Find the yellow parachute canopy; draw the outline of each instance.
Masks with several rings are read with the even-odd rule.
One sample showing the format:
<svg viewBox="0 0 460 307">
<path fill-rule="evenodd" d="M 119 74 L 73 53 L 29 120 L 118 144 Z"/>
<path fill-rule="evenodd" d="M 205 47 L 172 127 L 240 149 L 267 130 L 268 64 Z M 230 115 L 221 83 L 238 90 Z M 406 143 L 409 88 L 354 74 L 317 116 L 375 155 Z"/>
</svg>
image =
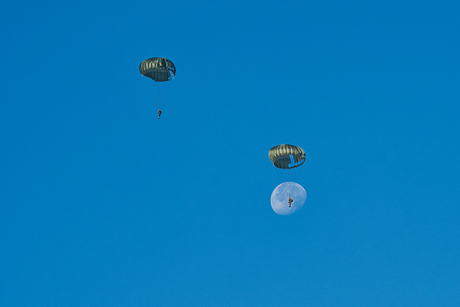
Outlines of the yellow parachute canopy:
<svg viewBox="0 0 460 307">
<path fill-rule="evenodd" d="M 303 149 L 297 146 L 285 144 L 281 144 L 270 149 L 268 154 L 271 161 L 275 167 L 282 169 L 290 169 L 298 167 L 304 163 L 306 159 L 305 153 Z"/>
<path fill-rule="evenodd" d="M 144 76 L 148 77 L 157 82 L 171 81 L 175 77 L 176 71 L 175 64 L 174 66 L 173 62 L 165 58 L 157 57 L 147 59 L 140 63 L 139 68 L 140 73 Z"/>
</svg>

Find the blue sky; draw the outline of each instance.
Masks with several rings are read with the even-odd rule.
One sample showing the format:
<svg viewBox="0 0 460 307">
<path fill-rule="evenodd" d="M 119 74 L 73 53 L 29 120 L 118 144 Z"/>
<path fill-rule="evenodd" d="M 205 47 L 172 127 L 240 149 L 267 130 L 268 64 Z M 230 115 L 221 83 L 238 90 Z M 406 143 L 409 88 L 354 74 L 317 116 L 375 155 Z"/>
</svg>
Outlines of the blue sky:
<svg viewBox="0 0 460 307">
<path fill-rule="evenodd" d="M 4 4 L 0 13 L 1 48 L 0 117 L 0 238 L 0 306 L 459 306 L 460 300 L 459 178 L 460 8 L 459 1 L 296 1 L 136 1 L 95 1 L 89 2 L 17 1 Z M 303 209 L 290 216 L 277 216 L 270 207 L 270 195 L 280 181 L 268 157 L 268 149 L 281 143 L 300 145 L 308 155 L 297 181 L 309 194 Z M 139 74 L 138 64 L 145 59 L 158 56 L 170 58 L 178 71 L 165 100 L 161 121 L 151 93 L 155 84 Z"/>
</svg>

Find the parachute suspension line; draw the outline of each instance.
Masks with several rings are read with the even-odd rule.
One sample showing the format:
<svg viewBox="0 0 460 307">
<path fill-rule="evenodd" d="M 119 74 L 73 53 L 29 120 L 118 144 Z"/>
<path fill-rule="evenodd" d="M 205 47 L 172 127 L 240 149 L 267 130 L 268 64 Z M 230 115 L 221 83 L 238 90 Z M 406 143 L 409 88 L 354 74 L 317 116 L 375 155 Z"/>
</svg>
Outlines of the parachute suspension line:
<svg viewBox="0 0 460 307">
<path fill-rule="evenodd" d="M 277 169 L 275 170 L 277 174 L 282 186 L 283 186 L 283 189 L 285 190 L 286 196 L 287 194 L 289 198 L 291 196 L 290 194 L 284 185 L 284 183 L 280 175 L 278 170 Z"/>
<path fill-rule="evenodd" d="M 157 100 L 158 108 L 159 110 L 160 108 L 160 98 L 159 100 L 158 95 L 156 91 L 154 90 L 156 89 L 153 89 L 153 93 L 152 97 L 154 101 Z"/>
<path fill-rule="evenodd" d="M 165 100 L 168 95 L 171 85 L 169 82 L 166 85 L 165 82 L 159 82 L 161 83 L 156 85 L 159 87 L 166 87 L 162 89 L 157 89 L 158 108 L 159 109 L 161 109 L 161 103 Z"/>
<path fill-rule="evenodd" d="M 289 192 L 288 191 L 284 185 L 284 181 L 282 184 L 282 185 L 285 191 L 285 192 L 289 198 L 291 197 L 291 193 Z"/>
</svg>

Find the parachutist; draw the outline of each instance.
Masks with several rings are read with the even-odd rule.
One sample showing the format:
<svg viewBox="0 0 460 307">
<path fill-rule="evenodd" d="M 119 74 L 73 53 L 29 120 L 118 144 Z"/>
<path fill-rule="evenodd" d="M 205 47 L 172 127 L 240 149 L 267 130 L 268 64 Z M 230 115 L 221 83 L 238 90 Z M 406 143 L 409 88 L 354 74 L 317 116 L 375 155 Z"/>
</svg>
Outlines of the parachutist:
<svg viewBox="0 0 460 307">
<path fill-rule="evenodd" d="M 293 201 L 293 200 L 290 196 L 288 201 L 289 203 L 289 208 L 290 208 Z"/>
<path fill-rule="evenodd" d="M 176 69 L 174 64 L 169 60 L 165 58 L 159 57 L 155 57 L 144 60 L 139 66 L 139 70 L 140 74 L 151 79 L 156 82 L 161 83 L 173 80 L 176 73 Z M 160 108 L 162 100 L 164 99 L 160 97 L 167 93 L 162 90 L 163 94 L 157 93 L 157 97 L 158 107 Z M 159 108 L 158 112 L 158 120 L 160 118 L 162 111 Z"/>
</svg>

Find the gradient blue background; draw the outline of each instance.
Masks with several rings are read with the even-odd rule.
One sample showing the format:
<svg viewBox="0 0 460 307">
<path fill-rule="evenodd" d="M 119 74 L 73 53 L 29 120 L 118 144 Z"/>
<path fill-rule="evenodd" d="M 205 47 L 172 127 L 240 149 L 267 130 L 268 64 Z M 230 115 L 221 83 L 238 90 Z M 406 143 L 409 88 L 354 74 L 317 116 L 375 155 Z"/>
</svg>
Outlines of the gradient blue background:
<svg viewBox="0 0 460 307">
<path fill-rule="evenodd" d="M 460 1 L 151 1 L 18 1 L 4 3 L 0 12 L 0 147 L 0 306 L 460 306 L 460 217 L 459 198 Z M 309 194 L 304 208 L 290 217 L 277 216 L 270 207 L 270 194 L 280 182 L 266 152 L 281 142 L 300 145 L 308 154 L 298 181 Z M 138 73 L 140 61 L 157 55 L 173 60 L 178 71 L 164 104 L 162 119 L 158 120 L 150 89 L 155 84 Z"/>
</svg>

